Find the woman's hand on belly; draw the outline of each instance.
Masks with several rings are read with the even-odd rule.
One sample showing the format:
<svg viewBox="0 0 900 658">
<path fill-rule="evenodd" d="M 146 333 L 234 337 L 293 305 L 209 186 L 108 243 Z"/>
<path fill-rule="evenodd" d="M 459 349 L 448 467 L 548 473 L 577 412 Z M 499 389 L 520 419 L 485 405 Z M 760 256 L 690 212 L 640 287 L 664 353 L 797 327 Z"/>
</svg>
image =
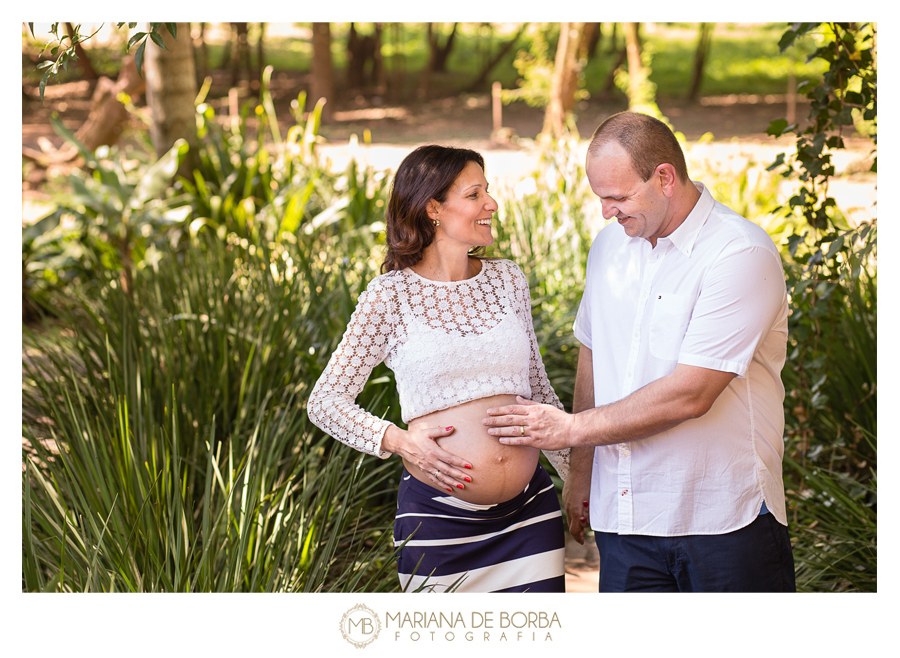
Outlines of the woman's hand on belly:
<svg viewBox="0 0 900 658">
<path fill-rule="evenodd" d="M 454 430 L 453 426 L 441 427 L 416 427 L 409 430 L 403 430 L 391 424 L 386 432 L 382 442 L 382 449 L 402 457 L 405 463 L 413 465 L 430 478 L 434 483 L 449 492 L 464 488 L 466 482 L 471 482 L 471 478 L 465 471 L 472 468 L 471 464 L 463 458 L 441 448 L 437 441 L 452 434 Z"/>
<path fill-rule="evenodd" d="M 431 436 L 435 436 L 440 448 L 455 456 L 464 456 L 473 469 L 463 472 L 469 478 L 462 482 L 443 479 L 435 481 L 433 470 L 420 469 L 414 462 L 405 461 L 407 469 L 417 480 L 446 491 L 449 483 L 450 492 L 456 497 L 475 504 L 493 504 L 506 501 L 521 493 L 533 475 L 538 461 L 538 450 L 527 446 L 505 446 L 488 434 L 482 422 L 487 408 L 516 401 L 513 395 L 499 395 L 475 400 L 446 409 L 437 411 L 410 421 L 409 427 L 410 431 L 432 428 Z M 434 429 L 453 425 L 454 430 L 441 436 L 433 433 Z"/>
</svg>

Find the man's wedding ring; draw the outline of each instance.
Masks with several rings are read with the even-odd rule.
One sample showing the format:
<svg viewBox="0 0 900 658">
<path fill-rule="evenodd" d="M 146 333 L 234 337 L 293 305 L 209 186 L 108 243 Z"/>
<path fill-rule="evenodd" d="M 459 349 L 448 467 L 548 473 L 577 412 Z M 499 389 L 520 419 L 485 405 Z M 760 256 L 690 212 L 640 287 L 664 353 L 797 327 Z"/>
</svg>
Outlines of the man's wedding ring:
<svg viewBox="0 0 900 658">
<path fill-rule="evenodd" d="M 523 437 L 525 436 L 525 430 L 524 426 L 520 426 L 520 436 Z"/>
<path fill-rule="evenodd" d="M 440 472 L 439 470 L 435 470 L 434 473 L 435 480 L 437 478 Z"/>
</svg>

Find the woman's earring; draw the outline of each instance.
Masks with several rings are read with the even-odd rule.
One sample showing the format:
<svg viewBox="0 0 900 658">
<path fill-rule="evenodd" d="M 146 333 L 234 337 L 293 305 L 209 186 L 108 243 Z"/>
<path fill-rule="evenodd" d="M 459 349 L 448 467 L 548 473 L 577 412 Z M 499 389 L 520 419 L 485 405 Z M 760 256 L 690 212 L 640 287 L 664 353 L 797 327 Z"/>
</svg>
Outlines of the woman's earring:
<svg viewBox="0 0 900 658">
<path fill-rule="evenodd" d="M 433 223 L 435 227 L 440 226 L 440 220 L 434 218 Z"/>
</svg>

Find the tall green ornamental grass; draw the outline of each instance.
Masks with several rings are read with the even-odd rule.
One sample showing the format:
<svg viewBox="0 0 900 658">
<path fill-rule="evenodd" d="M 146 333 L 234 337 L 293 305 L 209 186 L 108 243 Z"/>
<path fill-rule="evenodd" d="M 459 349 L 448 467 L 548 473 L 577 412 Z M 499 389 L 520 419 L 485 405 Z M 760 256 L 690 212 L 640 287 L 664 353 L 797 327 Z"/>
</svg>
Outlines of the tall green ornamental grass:
<svg viewBox="0 0 900 658">
<path fill-rule="evenodd" d="M 798 588 L 808 591 L 877 591 L 877 314 L 876 227 L 864 225 L 856 232 L 856 245 L 847 244 L 837 267 L 819 269 L 817 278 L 810 277 L 801 265 L 808 256 L 796 242 L 785 266 L 793 303 L 787 364 L 782 374 L 786 390 L 786 430 L 785 485 L 794 533 Z"/>
<path fill-rule="evenodd" d="M 281 155 L 269 169 L 273 198 L 233 197 L 243 214 L 224 213 L 220 222 L 191 220 L 149 246 L 125 289 L 118 269 L 97 272 L 75 301 L 60 306 L 58 323 L 65 327 L 57 344 L 26 330 L 25 343 L 31 356 L 23 361 L 23 588 L 27 591 L 389 591 L 397 589 L 391 532 L 398 472 L 396 461 L 365 457 L 335 442 L 309 423 L 304 410 L 307 396 L 342 334 L 359 293 L 374 274 L 378 234 L 372 227 L 372 211 L 383 192 L 385 175 L 352 165 L 344 175 L 326 180 L 317 159 L 306 177 L 328 192 L 298 212 L 294 231 L 282 230 L 286 212 L 273 210 L 270 202 L 301 188 L 310 153 L 293 152 L 282 143 Z M 360 396 L 360 404 L 399 422 L 396 394 L 383 366 Z M 194 173 L 194 181 L 212 190 L 216 172 Z M 205 156 L 219 146 L 211 139 Z"/>
<path fill-rule="evenodd" d="M 395 586 L 390 529 L 395 474 L 391 463 L 361 458 L 312 427 L 303 410 L 311 388 L 339 334 L 334 325 L 345 323 L 361 284 L 335 269 L 312 271 L 296 248 L 245 248 L 204 232 L 190 249 L 165 254 L 153 269 L 136 278 L 132 296 L 124 293 L 113 278 L 98 301 L 85 300 L 65 318 L 72 335 L 64 350 L 35 341 L 42 355 L 25 363 L 24 435 L 30 447 L 23 476 L 24 523 L 23 572 L 27 591 L 381 591 Z M 386 386 L 374 383 L 366 389 L 366 403 L 377 410 L 386 396 Z M 278 272 L 277 265 L 293 258 L 298 266 Z"/>
</svg>

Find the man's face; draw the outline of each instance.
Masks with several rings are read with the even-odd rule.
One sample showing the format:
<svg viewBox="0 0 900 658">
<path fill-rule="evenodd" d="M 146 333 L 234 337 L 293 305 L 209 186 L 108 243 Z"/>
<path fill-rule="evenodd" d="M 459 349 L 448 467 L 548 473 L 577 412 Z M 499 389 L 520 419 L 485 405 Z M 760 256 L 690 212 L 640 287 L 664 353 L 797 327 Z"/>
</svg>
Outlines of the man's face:
<svg viewBox="0 0 900 658">
<path fill-rule="evenodd" d="M 587 160 L 586 171 L 588 180 L 593 191 L 601 200 L 604 219 L 616 218 L 629 237 L 640 237 L 648 240 L 655 247 L 657 238 L 669 235 L 669 198 L 663 193 L 658 169 L 645 183 L 634 169 L 628 154 L 617 142 L 609 142 Z"/>
</svg>

